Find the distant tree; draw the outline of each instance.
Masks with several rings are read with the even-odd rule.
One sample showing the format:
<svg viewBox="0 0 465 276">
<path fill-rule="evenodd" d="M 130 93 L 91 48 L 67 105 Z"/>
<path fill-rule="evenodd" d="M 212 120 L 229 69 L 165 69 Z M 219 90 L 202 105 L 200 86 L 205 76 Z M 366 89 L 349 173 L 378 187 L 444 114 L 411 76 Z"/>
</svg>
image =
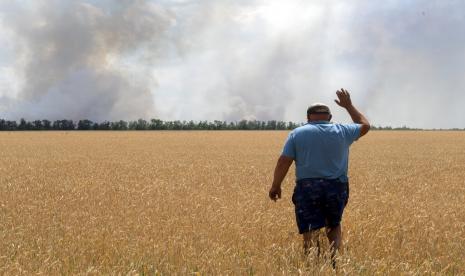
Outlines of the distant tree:
<svg viewBox="0 0 465 276">
<path fill-rule="evenodd" d="M 13 131 L 18 130 L 17 122 L 16 121 L 12 121 L 1 119 L 0 122 L 0 130 L 3 131 Z"/>
<path fill-rule="evenodd" d="M 2 119 L 0 119 L 0 130 L 7 130 L 7 127 L 6 120 Z"/>
<path fill-rule="evenodd" d="M 208 129 L 208 122 L 206 121 L 199 121 L 197 125 L 197 129 L 201 130 L 205 130 Z"/>
<path fill-rule="evenodd" d="M 20 122 L 17 128 L 19 130 L 27 130 L 27 123 L 25 119 L 23 117 L 22 119 L 21 117 Z"/>
<path fill-rule="evenodd" d="M 173 128 L 173 122 L 169 121 L 165 121 L 167 122 L 164 122 L 164 126 L 166 130 L 172 130 Z"/>
<path fill-rule="evenodd" d="M 18 130 L 18 126 L 16 121 L 6 121 L 7 130 Z"/>
<path fill-rule="evenodd" d="M 187 122 L 186 129 L 190 130 L 194 130 L 196 129 L 196 125 L 194 121 L 190 120 L 192 121 Z"/>
<path fill-rule="evenodd" d="M 256 130 L 260 128 L 260 122 L 256 120 L 249 120 L 247 121 L 247 125 L 246 129 L 249 130 Z"/>
<path fill-rule="evenodd" d="M 52 129 L 51 122 L 52 121 L 46 120 L 42 120 L 42 125 L 44 130 L 48 130 Z"/>
<path fill-rule="evenodd" d="M 128 123 L 125 121 L 121 120 L 117 122 L 111 122 L 111 129 L 114 130 L 127 130 L 128 128 Z"/>
<path fill-rule="evenodd" d="M 93 127 L 93 122 L 87 119 L 83 120 L 79 120 L 77 125 L 77 129 L 80 130 L 91 130 Z"/>
<path fill-rule="evenodd" d="M 178 120 L 174 121 L 173 122 L 173 130 L 182 130 L 183 128 L 182 122 Z"/>
<path fill-rule="evenodd" d="M 57 120 L 53 122 L 52 127 L 55 130 L 74 130 L 75 128 L 74 122 L 71 120 L 67 120 L 63 119 L 65 120 Z"/>
<path fill-rule="evenodd" d="M 397 128 L 395 129 L 397 130 L 410 130 L 410 128 L 409 128 L 405 125 L 401 126 L 403 127 Z"/>
<path fill-rule="evenodd" d="M 158 119 L 151 119 L 150 122 L 149 129 L 154 130 L 160 130 L 164 129 L 164 122 L 162 120 Z"/>
<path fill-rule="evenodd" d="M 99 130 L 111 130 L 111 123 L 109 121 L 106 121 L 99 123 Z"/>
<path fill-rule="evenodd" d="M 188 126 L 188 122 L 184 120 L 181 122 L 182 128 L 184 130 L 189 130 Z"/>
<path fill-rule="evenodd" d="M 282 121 L 278 121 L 276 125 L 276 129 L 281 130 L 285 130 L 286 128 L 286 123 Z"/>
<path fill-rule="evenodd" d="M 278 123 L 274 120 L 270 120 L 272 121 L 267 121 L 266 128 L 268 130 L 276 130 L 277 124 Z"/>
<path fill-rule="evenodd" d="M 32 122 L 32 129 L 35 130 L 43 130 L 43 128 L 42 121 L 40 120 L 36 120 Z"/>
<path fill-rule="evenodd" d="M 148 127 L 149 125 L 147 121 L 142 119 L 139 119 L 137 122 L 137 129 L 140 130 L 148 130 Z"/>
<path fill-rule="evenodd" d="M 131 121 L 129 124 L 129 129 L 134 130 L 147 130 L 149 126 L 149 125 L 146 120 L 140 119 L 136 121 Z"/>
<path fill-rule="evenodd" d="M 237 125 L 237 129 L 242 130 L 247 130 L 248 128 L 247 120 L 242 120 L 238 122 Z"/>
<path fill-rule="evenodd" d="M 217 130 L 221 130 L 225 129 L 223 127 L 224 125 L 222 121 L 216 120 L 212 123 L 214 123 L 214 129 Z"/>
<path fill-rule="evenodd" d="M 128 124 L 128 129 L 131 130 L 136 130 L 137 125 L 137 121 L 130 121 Z"/>
<path fill-rule="evenodd" d="M 293 123 L 295 122 L 289 121 L 287 124 L 287 128 L 288 130 L 292 130 L 296 128 L 297 126 L 297 124 Z"/>
<path fill-rule="evenodd" d="M 57 120 L 53 122 L 52 125 L 53 130 L 60 130 L 61 126 L 60 122 L 61 121 Z"/>
</svg>

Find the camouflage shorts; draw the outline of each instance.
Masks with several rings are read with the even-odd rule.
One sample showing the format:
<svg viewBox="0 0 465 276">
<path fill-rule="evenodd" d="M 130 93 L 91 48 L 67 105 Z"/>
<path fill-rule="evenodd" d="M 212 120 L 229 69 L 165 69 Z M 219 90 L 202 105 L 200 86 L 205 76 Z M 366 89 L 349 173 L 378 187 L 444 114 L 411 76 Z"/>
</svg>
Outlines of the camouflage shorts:
<svg viewBox="0 0 465 276">
<path fill-rule="evenodd" d="M 335 179 L 308 178 L 297 181 L 292 198 L 294 204 L 297 224 L 300 234 L 325 227 L 333 228 L 339 225 L 341 221 L 343 212 L 348 200 L 349 192 L 349 184 Z"/>
</svg>

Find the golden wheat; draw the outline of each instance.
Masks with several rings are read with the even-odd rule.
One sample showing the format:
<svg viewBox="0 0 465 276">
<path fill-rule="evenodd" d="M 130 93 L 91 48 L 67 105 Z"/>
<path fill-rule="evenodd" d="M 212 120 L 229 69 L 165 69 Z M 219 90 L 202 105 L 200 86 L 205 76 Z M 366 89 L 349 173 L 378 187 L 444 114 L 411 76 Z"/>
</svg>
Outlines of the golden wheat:
<svg viewBox="0 0 465 276">
<path fill-rule="evenodd" d="M 293 205 L 290 200 L 293 187 L 294 172 L 290 173 L 283 184 L 283 199 L 275 203 L 266 198 L 274 166 L 288 132 L 0 132 L 0 274 L 165 274 L 200 275 L 209 274 L 334 274 L 328 261 L 302 257 L 301 238 L 295 226 Z M 343 218 L 344 250 L 339 256 L 338 271 L 348 274 L 465 274 L 465 132 L 383 132 L 370 133 L 351 148 L 350 176 L 351 180 L 350 200 Z"/>
</svg>

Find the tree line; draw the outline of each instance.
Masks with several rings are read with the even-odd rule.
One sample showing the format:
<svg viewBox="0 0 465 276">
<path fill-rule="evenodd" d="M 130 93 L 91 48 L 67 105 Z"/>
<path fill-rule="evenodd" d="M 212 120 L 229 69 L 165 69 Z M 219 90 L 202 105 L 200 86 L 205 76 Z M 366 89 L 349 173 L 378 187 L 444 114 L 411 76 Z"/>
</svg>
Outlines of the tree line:
<svg viewBox="0 0 465 276">
<path fill-rule="evenodd" d="M 165 121 L 158 119 L 152 119 L 148 121 L 141 119 L 134 121 L 125 121 L 123 120 L 111 122 L 110 121 L 96 122 L 87 119 L 76 121 L 63 119 L 54 121 L 46 120 L 38 120 L 28 121 L 21 118 L 19 122 L 12 120 L 8 120 L 0 119 L 0 131 L 60 130 L 291 130 L 304 124 L 304 123 L 287 122 L 274 120 L 265 121 L 253 120 L 244 120 L 232 122 L 221 121 L 217 120 L 213 121 Z M 423 130 L 418 128 L 412 128 L 405 126 L 400 127 L 382 126 L 371 126 L 371 130 Z M 454 129 L 435 129 L 438 130 L 465 130 L 465 129 L 452 128 Z"/>
<path fill-rule="evenodd" d="M 301 125 L 297 123 L 272 120 L 268 121 L 248 120 L 243 120 L 235 122 L 229 122 L 216 120 L 212 122 L 210 121 L 165 121 L 158 119 L 152 119 L 148 121 L 141 119 L 134 121 L 125 121 L 123 120 L 111 122 L 110 121 L 96 122 L 87 119 L 76 121 L 63 119 L 54 121 L 46 120 L 40 120 L 28 121 L 21 118 L 19 122 L 15 121 L 0 119 L 0 131 L 58 130 L 291 130 Z"/>
</svg>

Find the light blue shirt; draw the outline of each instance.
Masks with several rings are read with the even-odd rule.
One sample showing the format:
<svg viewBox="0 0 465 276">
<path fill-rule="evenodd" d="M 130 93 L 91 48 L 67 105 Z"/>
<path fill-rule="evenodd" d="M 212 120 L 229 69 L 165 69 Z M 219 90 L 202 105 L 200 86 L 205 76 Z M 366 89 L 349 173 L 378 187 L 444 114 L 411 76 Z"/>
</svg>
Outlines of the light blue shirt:
<svg viewBox="0 0 465 276">
<path fill-rule="evenodd" d="M 315 178 L 338 179 L 347 183 L 349 148 L 352 143 L 360 137 L 361 124 L 334 124 L 327 121 L 315 121 L 294 129 L 289 135 L 284 147 L 282 155 L 295 159 L 297 180 L 305 178 Z"/>
</svg>

